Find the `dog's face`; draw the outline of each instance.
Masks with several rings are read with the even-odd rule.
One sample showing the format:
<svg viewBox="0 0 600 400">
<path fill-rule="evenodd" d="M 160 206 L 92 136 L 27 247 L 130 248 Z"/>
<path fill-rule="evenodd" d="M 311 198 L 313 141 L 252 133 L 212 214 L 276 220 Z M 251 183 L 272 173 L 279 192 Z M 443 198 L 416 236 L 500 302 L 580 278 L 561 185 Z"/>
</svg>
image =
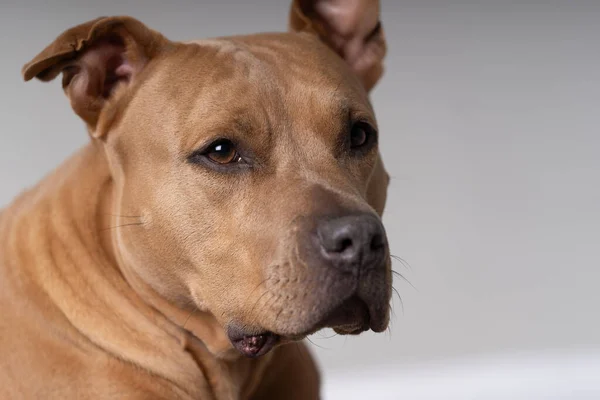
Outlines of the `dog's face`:
<svg viewBox="0 0 600 400">
<path fill-rule="evenodd" d="M 117 176 L 119 215 L 140 215 L 144 225 L 118 231 L 120 247 L 129 261 L 163 296 L 183 303 L 191 297 L 196 305 L 214 314 L 223 324 L 248 333 L 274 332 L 286 336 L 301 336 L 329 324 L 337 327 L 340 332 L 357 332 L 369 328 L 379 331 L 387 326 L 390 289 L 390 272 L 387 242 L 379 217 L 367 201 L 367 190 L 378 159 L 376 121 L 364 91 L 349 69 L 320 43 L 308 36 L 283 34 L 184 46 L 163 60 L 158 60 L 147 80 L 141 85 L 107 138 L 107 150 Z"/>
<path fill-rule="evenodd" d="M 211 313 L 225 330 L 236 348 L 250 357 L 264 354 L 280 339 L 297 339 L 327 326 L 341 333 L 354 334 L 370 329 L 378 332 L 387 328 L 391 290 L 391 265 L 386 235 L 380 219 L 383 169 L 379 157 L 377 124 L 363 84 L 349 66 L 311 34 L 267 34 L 165 46 L 157 55 L 133 57 L 127 63 L 121 55 L 131 39 L 113 35 L 95 43 L 73 64 L 64 65 L 66 89 L 73 103 L 78 96 L 77 88 L 95 77 L 82 75 L 87 65 L 100 59 L 112 66 L 105 72 L 101 94 L 106 99 L 99 113 L 88 120 L 91 133 L 103 142 L 115 184 L 113 214 L 121 216 L 139 216 L 136 224 L 114 231 L 120 261 L 168 301 L 184 309 L 192 307 Z"/>
</svg>

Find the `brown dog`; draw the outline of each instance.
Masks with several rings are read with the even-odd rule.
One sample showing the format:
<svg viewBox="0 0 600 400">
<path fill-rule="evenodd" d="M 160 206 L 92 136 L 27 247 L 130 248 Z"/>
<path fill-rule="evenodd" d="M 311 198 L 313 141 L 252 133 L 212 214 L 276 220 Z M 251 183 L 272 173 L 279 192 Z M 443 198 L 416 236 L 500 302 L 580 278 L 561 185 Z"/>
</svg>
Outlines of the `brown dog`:
<svg viewBox="0 0 600 400">
<path fill-rule="evenodd" d="M 378 2 L 319 0 L 292 4 L 291 33 L 254 35 L 184 43 L 173 42 L 129 17 L 101 18 L 67 30 L 23 69 L 25 79 L 51 80 L 62 72 L 64 89 L 75 112 L 86 122 L 92 141 L 32 190 L 23 194 L 0 215 L 0 399 L 313 399 L 319 396 L 319 377 L 309 353 L 298 341 L 321 328 L 332 327 L 341 334 L 356 334 L 369 329 L 380 332 L 388 327 L 391 275 L 388 245 L 381 221 L 388 179 L 378 154 L 376 121 L 367 94 L 381 75 L 385 46 L 378 18 Z"/>
</svg>

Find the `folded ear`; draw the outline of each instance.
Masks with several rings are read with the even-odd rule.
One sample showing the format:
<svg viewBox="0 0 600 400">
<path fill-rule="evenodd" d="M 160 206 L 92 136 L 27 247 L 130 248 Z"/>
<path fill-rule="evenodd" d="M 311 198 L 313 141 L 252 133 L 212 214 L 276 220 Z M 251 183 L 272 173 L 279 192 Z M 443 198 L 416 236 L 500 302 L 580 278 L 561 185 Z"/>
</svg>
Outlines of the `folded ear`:
<svg viewBox="0 0 600 400">
<path fill-rule="evenodd" d="M 382 27 L 379 19 L 380 9 L 379 0 L 293 0 L 289 23 L 291 31 L 304 32 L 310 32 L 316 34 L 345 60 L 361 80 L 367 92 L 373 88 L 383 73 L 383 61 L 386 51 L 386 43 Z"/>
<path fill-rule="evenodd" d="M 74 27 L 64 32 L 22 69 L 23 78 L 28 81 L 35 77 L 43 81 L 50 81 L 63 72 L 63 88 L 70 100 L 73 109 L 88 125 L 94 137 L 102 134 L 95 130 L 99 115 L 109 100 L 115 97 L 115 93 L 130 84 L 149 61 L 161 52 L 169 42 L 160 34 L 148 28 L 140 22 L 130 17 L 102 17 Z"/>
</svg>

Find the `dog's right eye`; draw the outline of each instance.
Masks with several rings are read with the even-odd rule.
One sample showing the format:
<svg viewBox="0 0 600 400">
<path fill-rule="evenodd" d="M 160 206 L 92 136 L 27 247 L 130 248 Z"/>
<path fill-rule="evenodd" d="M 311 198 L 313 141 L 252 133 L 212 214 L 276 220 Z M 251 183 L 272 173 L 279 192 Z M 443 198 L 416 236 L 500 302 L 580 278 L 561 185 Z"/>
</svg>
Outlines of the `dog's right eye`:
<svg viewBox="0 0 600 400">
<path fill-rule="evenodd" d="M 194 153 L 190 156 L 189 161 L 193 163 L 200 162 L 200 158 L 207 160 L 213 163 L 223 165 L 241 162 L 242 159 L 238 152 L 234 143 L 227 139 L 219 139 L 203 149 Z"/>
</svg>

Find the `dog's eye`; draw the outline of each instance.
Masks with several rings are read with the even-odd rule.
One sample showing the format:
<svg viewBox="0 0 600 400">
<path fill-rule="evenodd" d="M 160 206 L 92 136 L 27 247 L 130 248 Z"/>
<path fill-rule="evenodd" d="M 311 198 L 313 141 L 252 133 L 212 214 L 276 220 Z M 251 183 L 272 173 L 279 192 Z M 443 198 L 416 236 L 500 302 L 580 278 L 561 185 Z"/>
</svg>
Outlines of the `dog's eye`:
<svg viewBox="0 0 600 400">
<path fill-rule="evenodd" d="M 366 147 L 373 142 L 374 137 L 375 133 L 374 129 L 368 124 L 364 122 L 358 122 L 353 125 L 350 134 L 350 146 L 352 150 L 358 150 Z"/>
<path fill-rule="evenodd" d="M 206 157 L 212 161 L 219 164 L 228 164 L 236 162 L 240 162 L 241 158 L 238 153 L 234 144 L 230 140 L 224 139 L 220 139 L 212 144 L 208 147 L 205 153 Z"/>
</svg>

